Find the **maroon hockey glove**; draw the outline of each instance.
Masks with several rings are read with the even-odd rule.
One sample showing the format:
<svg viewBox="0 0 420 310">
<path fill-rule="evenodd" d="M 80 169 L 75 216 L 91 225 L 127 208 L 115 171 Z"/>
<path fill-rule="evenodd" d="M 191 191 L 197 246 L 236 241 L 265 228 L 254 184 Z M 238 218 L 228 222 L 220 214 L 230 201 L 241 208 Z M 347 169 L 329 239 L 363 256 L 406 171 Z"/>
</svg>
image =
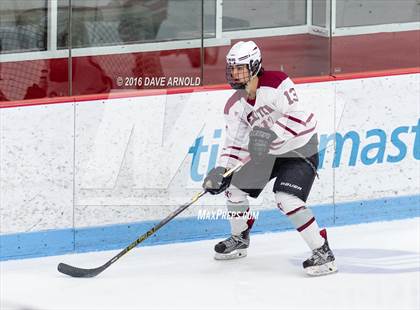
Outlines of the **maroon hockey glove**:
<svg viewBox="0 0 420 310">
<path fill-rule="evenodd" d="M 267 128 L 258 127 L 254 127 L 252 131 L 250 132 L 249 137 L 249 143 L 248 148 L 252 160 L 257 163 L 262 162 L 268 155 L 271 143 L 277 138 L 277 135 L 271 130 Z"/>
<path fill-rule="evenodd" d="M 210 171 L 204 180 L 202 187 L 211 194 L 213 195 L 218 194 L 224 191 L 230 184 L 232 177 L 232 173 L 231 175 L 227 177 L 223 177 L 223 175 L 227 170 L 223 167 L 217 167 L 210 170 Z"/>
</svg>

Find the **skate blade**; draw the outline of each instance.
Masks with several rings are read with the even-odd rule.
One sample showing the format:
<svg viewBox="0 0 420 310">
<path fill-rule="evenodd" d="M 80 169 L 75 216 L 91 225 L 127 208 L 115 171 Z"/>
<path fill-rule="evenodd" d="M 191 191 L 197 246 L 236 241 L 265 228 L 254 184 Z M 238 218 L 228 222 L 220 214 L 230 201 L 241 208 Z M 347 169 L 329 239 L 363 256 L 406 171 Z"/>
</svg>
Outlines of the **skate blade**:
<svg viewBox="0 0 420 310">
<path fill-rule="evenodd" d="M 317 266 L 308 267 L 305 269 L 306 273 L 310 276 L 321 276 L 326 275 L 337 272 L 338 270 L 334 260 L 333 261 L 323 265 Z"/>
<path fill-rule="evenodd" d="M 216 252 L 214 256 L 214 259 L 219 260 L 228 260 L 246 257 L 247 255 L 247 249 L 239 249 L 235 250 L 230 253 L 225 254 Z"/>
</svg>

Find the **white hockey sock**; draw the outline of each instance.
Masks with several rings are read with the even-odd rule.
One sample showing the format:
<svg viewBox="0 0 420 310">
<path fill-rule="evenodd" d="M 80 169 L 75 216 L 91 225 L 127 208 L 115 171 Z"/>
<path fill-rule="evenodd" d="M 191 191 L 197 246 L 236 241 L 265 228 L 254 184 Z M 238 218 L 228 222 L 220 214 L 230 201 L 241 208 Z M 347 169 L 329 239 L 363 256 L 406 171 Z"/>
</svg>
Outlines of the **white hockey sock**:
<svg viewBox="0 0 420 310">
<path fill-rule="evenodd" d="M 227 203 L 227 207 L 229 214 L 229 219 L 231 227 L 231 231 L 232 235 L 238 236 L 244 231 L 252 227 L 254 220 L 248 217 L 249 207 L 248 201 L 243 202 L 239 203 L 233 203 L 229 201 Z"/>
<path fill-rule="evenodd" d="M 311 250 L 317 249 L 323 245 L 325 241 L 320 234 L 320 229 L 313 214 L 311 210 L 305 207 L 306 208 L 302 209 L 295 213 L 295 216 L 300 217 L 306 221 L 307 219 L 307 222 L 299 227 L 296 228 Z"/>
<path fill-rule="evenodd" d="M 305 206 L 305 202 L 293 195 L 281 192 L 276 192 L 276 201 L 279 208 L 290 220 L 302 237 L 310 249 L 313 250 L 320 247 L 324 244 L 324 239 L 320 234 L 320 230 L 315 218 L 311 210 Z"/>
<path fill-rule="evenodd" d="M 254 222 L 254 219 L 248 216 L 249 208 L 249 202 L 247 198 L 247 193 L 246 193 L 231 185 L 226 192 L 227 200 L 227 209 L 229 213 L 229 219 L 231 227 L 231 234 L 238 236 L 246 230 L 251 228 Z"/>
</svg>

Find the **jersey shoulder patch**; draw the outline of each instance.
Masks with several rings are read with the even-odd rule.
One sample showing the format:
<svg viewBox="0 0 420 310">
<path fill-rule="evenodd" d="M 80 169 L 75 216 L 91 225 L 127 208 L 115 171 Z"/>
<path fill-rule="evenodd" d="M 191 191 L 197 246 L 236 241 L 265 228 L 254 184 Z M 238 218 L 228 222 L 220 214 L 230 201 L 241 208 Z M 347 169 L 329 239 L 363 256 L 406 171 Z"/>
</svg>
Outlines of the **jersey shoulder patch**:
<svg viewBox="0 0 420 310">
<path fill-rule="evenodd" d="M 240 90 L 237 90 L 227 101 L 224 110 L 224 114 L 228 116 L 229 112 L 234 105 L 242 98 L 246 98 L 244 91 Z"/>
<path fill-rule="evenodd" d="M 278 88 L 278 87 L 282 82 L 288 78 L 287 74 L 281 71 L 264 71 L 264 73 L 259 78 L 258 87 L 265 87 Z"/>
</svg>

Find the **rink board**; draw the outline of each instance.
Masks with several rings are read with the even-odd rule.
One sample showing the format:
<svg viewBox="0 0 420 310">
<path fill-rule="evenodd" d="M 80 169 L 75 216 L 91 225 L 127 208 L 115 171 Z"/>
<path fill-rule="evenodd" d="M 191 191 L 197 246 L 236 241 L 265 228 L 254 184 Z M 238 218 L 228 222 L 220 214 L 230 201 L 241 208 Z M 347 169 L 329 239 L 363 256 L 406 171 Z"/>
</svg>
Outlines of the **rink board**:
<svg viewBox="0 0 420 310">
<path fill-rule="evenodd" d="M 1 245 L 2 260 L 36 257 L 63 254 L 71 252 L 86 252 L 124 248 L 155 225 L 158 221 L 144 221 L 135 223 L 103 226 L 99 227 L 53 230 L 42 231 L 33 233 L 23 233 L 3 235 Z M 358 223 L 364 223 L 411 218 L 420 216 L 419 206 L 420 202 L 420 195 L 343 203 L 336 205 L 313 206 L 312 208 L 320 226 L 325 227 L 340 226 Z M 173 220 L 156 233 L 142 243 L 142 245 L 155 245 L 211 239 L 225 237 L 229 232 L 229 226 L 227 220 L 198 220 L 195 216 Z M 253 234 L 293 230 L 290 221 L 277 210 L 264 210 L 259 213 L 259 217 L 253 228 Z M 333 209 L 336 209 L 334 218 Z"/>
<path fill-rule="evenodd" d="M 73 98 L 68 102 L 0 109 L 1 155 L 0 259 L 7 259 L 116 248 L 126 245 L 199 191 L 203 176 L 215 163 L 223 138 L 223 107 L 232 90 L 198 90 L 193 92 L 150 95 L 125 98 L 93 100 Z M 394 76 L 299 84 L 297 88 L 301 100 L 307 104 L 315 104 L 319 126 L 321 165 L 319 170 L 320 178 L 314 185 L 309 201 L 322 225 L 329 226 L 419 216 L 420 103 L 419 73 Z M 220 220 L 197 220 L 197 210 L 218 210 L 224 207 L 224 198 L 206 196 L 177 219 L 148 240 L 148 244 L 154 244 L 221 237 L 227 231 L 227 222 Z M 252 209 L 260 212 L 261 217 L 256 225 L 256 232 L 290 230 L 290 223 L 275 210 L 271 188 L 267 187 L 259 199 L 251 201 Z"/>
</svg>

